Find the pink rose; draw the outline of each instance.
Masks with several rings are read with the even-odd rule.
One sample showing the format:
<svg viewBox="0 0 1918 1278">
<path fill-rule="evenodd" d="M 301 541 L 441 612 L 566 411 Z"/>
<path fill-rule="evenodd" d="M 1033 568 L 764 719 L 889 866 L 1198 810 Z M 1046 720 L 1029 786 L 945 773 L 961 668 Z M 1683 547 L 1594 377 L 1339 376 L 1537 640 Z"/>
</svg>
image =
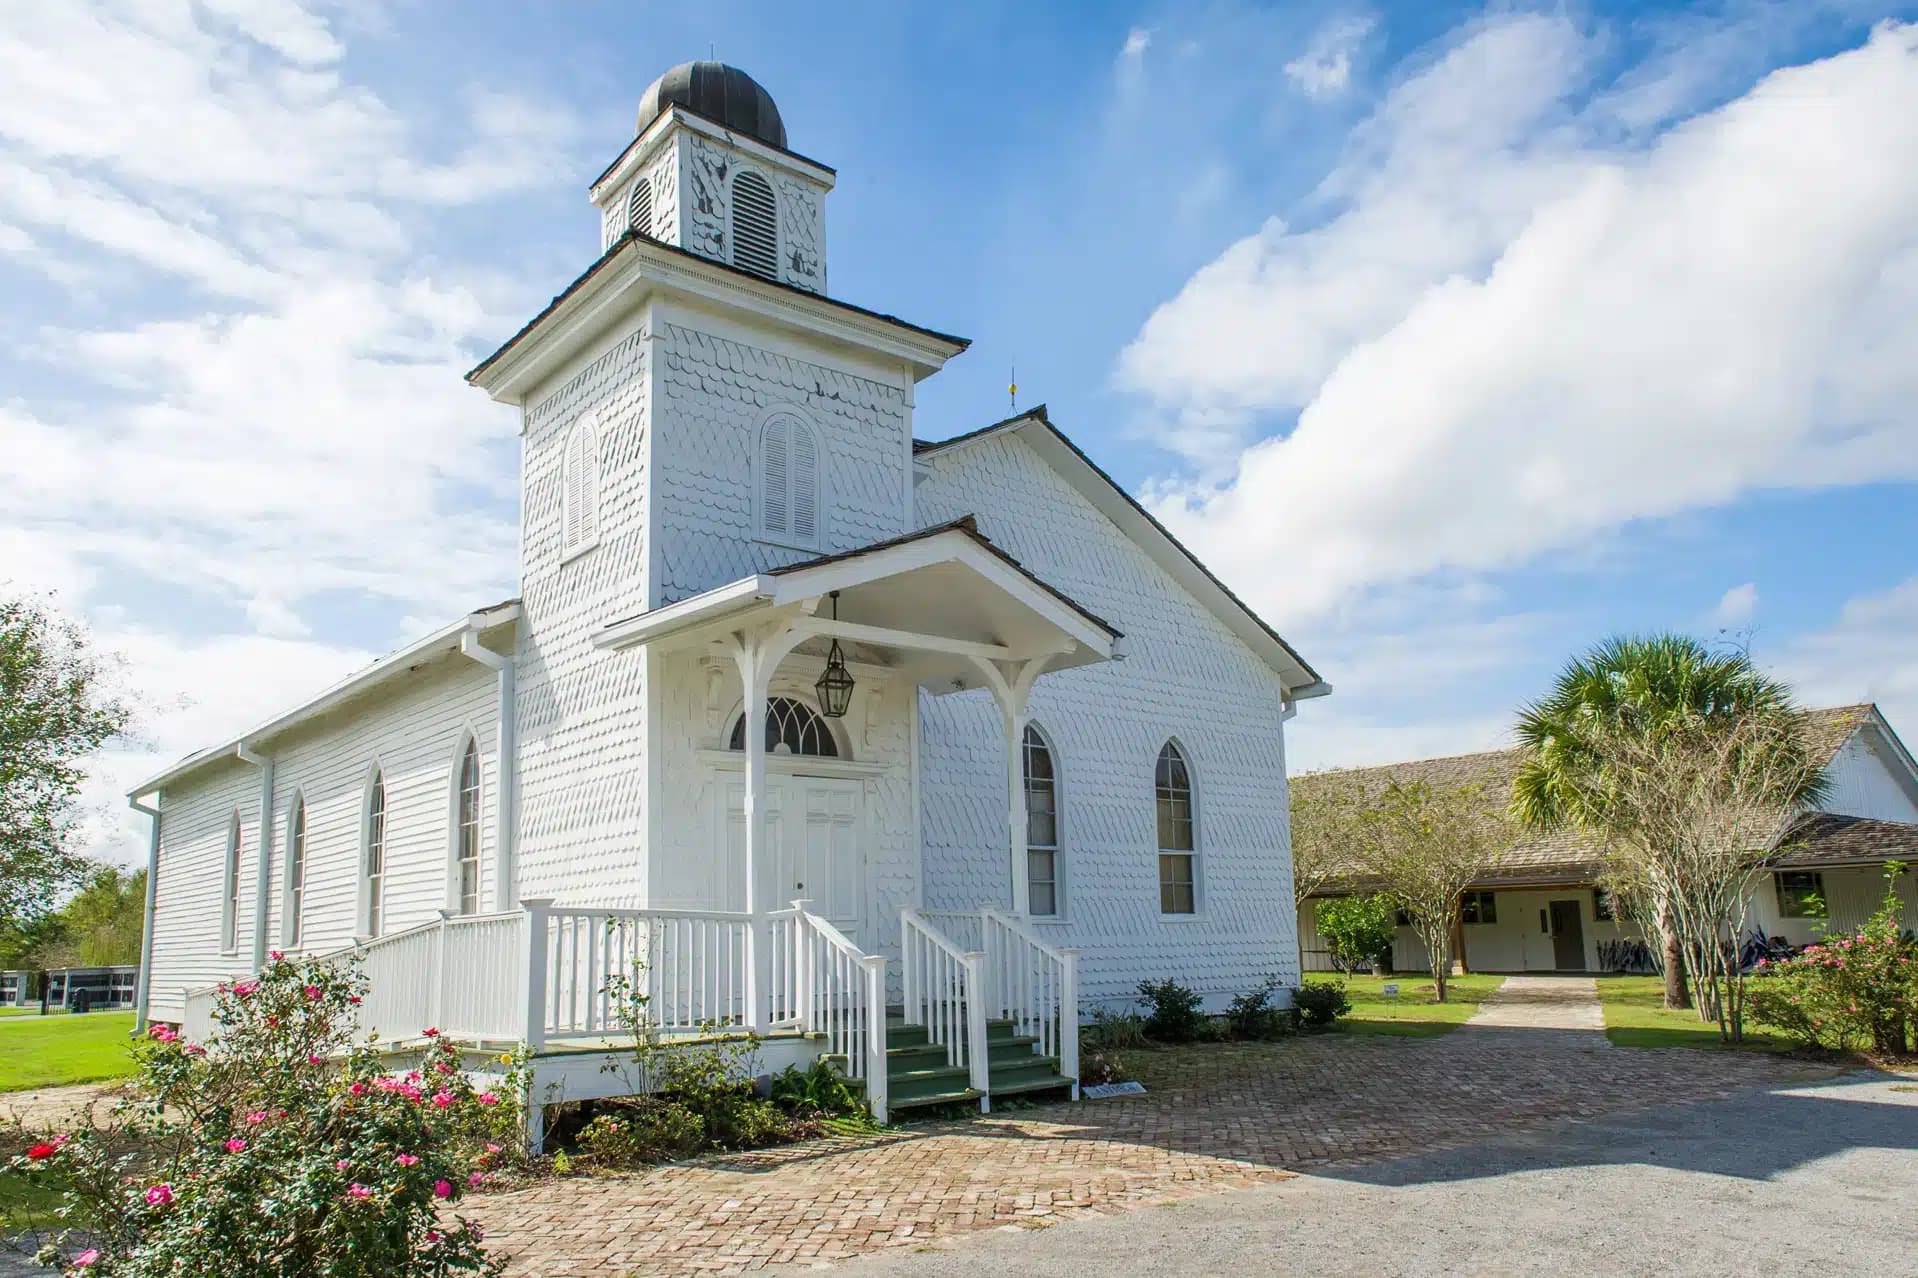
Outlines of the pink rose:
<svg viewBox="0 0 1918 1278">
<path fill-rule="evenodd" d="M 92 1266 L 100 1260 L 100 1253 L 98 1249 L 90 1248 L 76 1255 L 74 1263 L 79 1268 L 87 1268 Z"/>
<path fill-rule="evenodd" d="M 448 1091 L 442 1090 L 433 1095 L 432 1102 L 435 1106 L 442 1109 L 452 1106 L 456 1101 L 456 1097 Z"/>
<path fill-rule="evenodd" d="M 350 1165 L 349 1160 L 345 1159 L 338 1159 L 335 1164 L 336 1171 L 344 1173 Z"/>
<path fill-rule="evenodd" d="M 149 1028 L 148 1035 L 150 1039 L 162 1043 L 171 1043 L 177 1040 L 179 1036 L 176 1031 L 164 1024 L 155 1024 Z"/>
<path fill-rule="evenodd" d="M 468 1184 L 470 1188 L 478 1188 L 484 1184 L 485 1178 L 482 1172 L 475 1171 L 468 1177 Z"/>
<path fill-rule="evenodd" d="M 454 1191 L 451 1183 L 445 1179 L 440 1179 L 435 1182 L 434 1189 L 435 1196 L 440 1199 L 448 1199 L 452 1197 Z"/>
<path fill-rule="evenodd" d="M 145 1192 L 144 1198 L 148 1205 L 158 1207 L 164 1207 L 170 1205 L 174 1199 L 174 1193 L 170 1185 L 166 1183 L 159 1183 L 149 1187 Z"/>
<path fill-rule="evenodd" d="M 228 1139 L 225 1143 L 225 1148 L 232 1153 L 236 1153 L 244 1151 L 247 1146 L 247 1142 L 241 1138 L 235 1137 Z"/>
<path fill-rule="evenodd" d="M 276 962 L 281 961 L 284 957 L 283 952 L 276 950 L 272 950 L 269 955 L 270 959 Z"/>
<path fill-rule="evenodd" d="M 248 981 L 235 984 L 233 988 L 233 993 L 243 999 L 249 997 L 258 990 L 259 985 L 258 981 Z"/>
<path fill-rule="evenodd" d="M 323 992 L 320 986 L 308 984 L 304 988 L 304 994 L 311 1001 L 319 1001 L 323 996 Z"/>
<path fill-rule="evenodd" d="M 322 1064 L 323 1058 L 318 1054 L 309 1054 L 307 1058 L 308 1064 L 316 1066 Z"/>
<path fill-rule="evenodd" d="M 408 1153 L 402 1153 L 397 1156 L 397 1161 L 401 1166 L 410 1167 L 417 1165 L 420 1161 L 418 1156 Z"/>
<path fill-rule="evenodd" d="M 366 1094 L 368 1089 L 364 1083 L 356 1081 L 349 1086 L 348 1090 L 351 1095 L 356 1096 L 362 1096 Z"/>
<path fill-rule="evenodd" d="M 268 1115 L 263 1111 L 254 1111 L 245 1115 L 246 1122 L 253 1125 L 257 1125 L 266 1121 Z"/>
<path fill-rule="evenodd" d="M 494 1094 L 489 1091 L 480 1093 L 476 1098 L 479 1103 L 483 1105 L 494 1105 L 499 1103 L 499 1098 Z"/>
<path fill-rule="evenodd" d="M 205 1056 L 208 1050 L 202 1045 L 195 1043 L 188 1043 L 184 1049 L 188 1055 L 196 1058 Z"/>
<path fill-rule="evenodd" d="M 357 1199 L 366 1199 L 371 1197 L 373 1192 L 370 1188 L 358 1183 L 349 1184 L 348 1191 L 349 1195 Z"/>
</svg>

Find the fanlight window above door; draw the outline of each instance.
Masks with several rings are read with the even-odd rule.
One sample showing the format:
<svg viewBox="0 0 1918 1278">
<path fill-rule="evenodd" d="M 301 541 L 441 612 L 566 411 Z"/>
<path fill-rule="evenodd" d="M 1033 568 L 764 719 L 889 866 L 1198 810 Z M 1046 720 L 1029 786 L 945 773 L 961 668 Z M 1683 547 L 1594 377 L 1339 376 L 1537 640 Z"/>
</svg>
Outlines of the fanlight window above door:
<svg viewBox="0 0 1918 1278">
<path fill-rule="evenodd" d="M 823 717 L 803 702 L 787 697 L 771 697 L 767 702 L 765 725 L 765 748 L 768 753 L 777 754 L 835 758 L 839 756 L 836 740 Z M 735 721 L 729 740 L 729 749 L 741 751 L 745 749 L 745 717 L 743 712 Z"/>
</svg>

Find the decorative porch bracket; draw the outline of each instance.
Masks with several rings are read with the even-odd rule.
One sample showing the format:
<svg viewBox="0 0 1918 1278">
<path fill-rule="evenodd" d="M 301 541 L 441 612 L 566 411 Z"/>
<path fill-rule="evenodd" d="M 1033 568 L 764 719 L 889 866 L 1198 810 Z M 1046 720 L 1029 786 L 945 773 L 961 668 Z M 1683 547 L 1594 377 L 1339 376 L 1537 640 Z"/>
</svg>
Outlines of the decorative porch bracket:
<svg viewBox="0 0 1918 1278">
<path fill-rule="evenodd" d="M 1027 707 L 1033 684 L 1060 653 L 1048 652 L 1021 660 L 996 660 L 974 655 L 969 658 L 981 674 L 1001 712 L 1005 748 L 1009 850 L 1009 901 L 1013 913 L 1024 918 L 1029 912 L 1029 876 L 1027 872 L 1028 831 L 1022 750 L 1024 734 L 1029 718 Z"/>
</svg>

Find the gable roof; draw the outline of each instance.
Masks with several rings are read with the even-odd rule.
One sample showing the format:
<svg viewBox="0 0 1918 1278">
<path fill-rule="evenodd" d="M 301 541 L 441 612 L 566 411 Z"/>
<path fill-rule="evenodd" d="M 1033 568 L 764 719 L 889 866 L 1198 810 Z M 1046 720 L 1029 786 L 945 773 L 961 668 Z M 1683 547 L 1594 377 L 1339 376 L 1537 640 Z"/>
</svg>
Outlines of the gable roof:
<svg viewBox="0 0 1918 1278">
<path fill-rule="evenodd" d="M 1333 689 L 1299 653 L 1123 487 L 1050 421 L 1045 404 L 1009 418 L 941 442 L 913 441 L 915 458 L 929 460 L 984 439 L 1019 433 L 1048 464 L 1192 594 L 1281 676 L 1290 697 L 1298 699 L 1329 695 Z"/>
<path fill-rule="evenodd" d="M 1504 809 L 1526 752 L 1515 748 L 1305 774 L 1290 779 L 1294 794 L 1310 796 L 1316 788 L 1354 780 L 1367 785 L 1420 782 L 1448 790 L 1479 783 L 1485 806 Z M 1603 840 L 1584 830 L 1569 828 L 1548 833 L 1523 830 L 1477 885 L 1509 887 L 1593 882 L 1603 866 Z M 1869 821 L 1816 811 L 1798 818 L 1787 832 L 1774 832 L 1774 842 L 1782 848 L 1777 864 L 1798 864 L 1797 856 L 1812 856 L 1820 864 L 1835 864 L 1834 858 L 1875 843 L 1888 846 L 1908 838 L 1918 844 L 1918 826 Z M 1845 743 L 1868 722 L 1883 729 L 1888 740 L 1898 742 L 1873 704 L 1863 703 L 1805 710 L 1802 716 L 1817 763 L 1828 767 Z M 1325 887 L 1327 892 L 1361 890 L 1368 884 L 1361 876 L 1349 876 Z M 1856 829 L 1857 825 L 1886 828 Z"/>
</svg>

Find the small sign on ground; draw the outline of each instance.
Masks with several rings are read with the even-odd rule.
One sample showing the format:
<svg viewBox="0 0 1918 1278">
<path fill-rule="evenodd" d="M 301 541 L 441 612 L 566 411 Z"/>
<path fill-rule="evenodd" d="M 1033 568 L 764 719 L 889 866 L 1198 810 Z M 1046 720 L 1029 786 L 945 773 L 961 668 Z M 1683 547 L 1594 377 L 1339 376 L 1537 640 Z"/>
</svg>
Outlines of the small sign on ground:
<svg viewBox="0 0 1918 1278">
<path fill-rule="evenodd" d="M 1146 1089 L 1142 1083 L 1135 1081 L 1120 1082 L 1085 1086 L 1081 1088 L 1081 1096 L 1087 1099 L 1104 1099 L 1120 1097 L 1146 1095 Z"/>
</svg>

